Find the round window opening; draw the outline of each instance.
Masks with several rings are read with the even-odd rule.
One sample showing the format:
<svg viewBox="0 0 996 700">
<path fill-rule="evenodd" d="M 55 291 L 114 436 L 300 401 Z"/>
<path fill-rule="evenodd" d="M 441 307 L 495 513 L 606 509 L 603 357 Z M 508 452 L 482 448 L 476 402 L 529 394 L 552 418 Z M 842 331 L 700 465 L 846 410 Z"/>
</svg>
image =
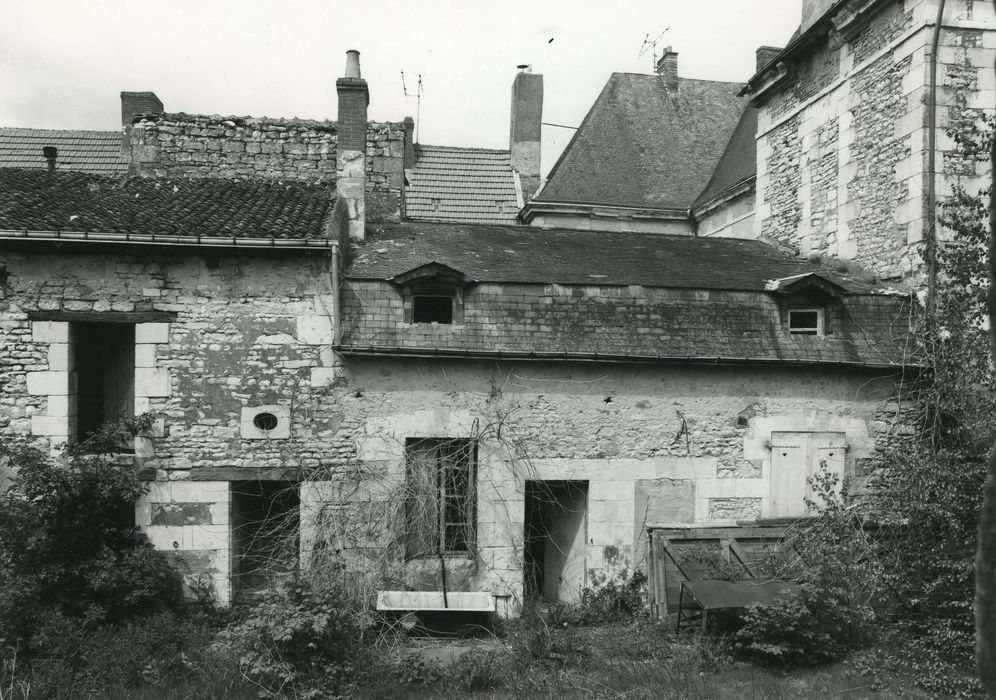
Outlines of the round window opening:
<svg viewBox="0 0 996 700">
<path fill-rule="evenodd" d="M 253 419 L 253 425 L 258 429 L 262 431 L 270 431 L 276 428 L 278 424 L 278 418 L 274 414 L 267 412 L 262 412 L 255 415 Z"/>
</svg>

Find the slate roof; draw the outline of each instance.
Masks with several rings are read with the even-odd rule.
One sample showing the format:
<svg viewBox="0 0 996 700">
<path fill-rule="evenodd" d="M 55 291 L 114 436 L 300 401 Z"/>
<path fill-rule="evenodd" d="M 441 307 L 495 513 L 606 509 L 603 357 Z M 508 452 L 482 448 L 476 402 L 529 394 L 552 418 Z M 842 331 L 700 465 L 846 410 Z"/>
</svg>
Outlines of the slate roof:
<svg viewBox="0 0 996 700">
<path fill-rule="evenodd" d="M 253 238 L 304 239 L 321 237 L 323 221 L 330 202 L 330 192 L 319 185 L 259 180 L 183 179 L 168 180 L 133 178 L 117 178 L 68 172 L 49 173 L 37 170 L 0 169 L 0 230 L 126 233 L 135 236 L 205 236 Z"/>
<path fill-rule="evenodd" d="M 576 230 L 525 227 L 419 223 L 367 225 L 367 240 L 354 248 L 347 277 L 362 279 L 389 279 L 429 262 L 441 263 L 462 272 L 471 280 L 495 282 L 623 285 L 728 290 L 764 290 L 768 281 L 816 271 L 811 263 L 782 253 L 763 241 L 640 233 L 598 233 Z M 825 269 L 821 272 L 852 294 L 873 290 L 872 284 Z"/>
<path fill-rule="evenodd" d="M 664 77 L 656 75 L 613 73 L 572 139 L 551 171 L 546 185 L 535 199 L 538 203 L 551 202 L 685 210 L 689 208 L 708 183 L 747 104 L 738 94 L 743 84 L 680 78 L 677 90 L 668 90 Z"/>
<path fill-rule="evenodd" d="M 22 168 L 47 169 L 47 162 L 42 153 L 43 147 L 52 146 L 57 147 L 57 170 L 106 175 L 124 175 L 128 169 L 128 162 L 121 152 L 122 137 L 120 132 L 114 131 L 28 129 L 24 128 L 0 128 L 0 168 Z"/>
<path fill-rule="evenodd" d="M 397 355 L 582 360 L 858 365 L 884 367 L 917 363 L 909 346 L 909 295 L 889 294 L 862 281 L 787 256 L 760 241 L 653 234 L 609 233 L 502 226 L 473 226 L 414 223 L 368 227 L 367 241 L 355 245 L 343 295 L 343 353 L 358 355 Z M 460 320 L 452 324 L 403 323 L 402 297 L 387 281 L 430 262 L 448 266 L 481 283 L 466 286 Z M 797 281 L 815 271 L 841 287 L 845 295 L 832 298 L 827 336 L 801 336 L 789 334 L 782 314 L 790 299 L 778 292 L 787 277 Z M 814 304 L 813 297 L 805 292 L 796 303 Z"/>
<path fill-rule="evenodd" d="M 741 116 L 708 184 L 692 205 L 692 209 L 706 203 L 711 199 L 740 184 L 756 177 L 756 152 L 757 108 L 748 106 Z"/>
<path fill-rule="evenodd" d="M 519 207 L 509 151 L 488 149 L 422 145 L 416 144 L 413 173 L 409 188 L 406 192 L 406 206 L 408 218 L 425 221 L 446 221 L 459 223 L 514 224 Z"/>
</svg>

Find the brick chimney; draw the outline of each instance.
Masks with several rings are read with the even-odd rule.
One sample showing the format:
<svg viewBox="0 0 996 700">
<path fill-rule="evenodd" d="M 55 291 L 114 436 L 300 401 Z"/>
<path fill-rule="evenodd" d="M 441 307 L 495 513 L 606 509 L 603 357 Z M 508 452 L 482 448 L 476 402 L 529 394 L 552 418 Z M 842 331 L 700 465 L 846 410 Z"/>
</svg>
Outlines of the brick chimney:
<svg viewBox="0 0 996 700">
<path fill-rule="evenodd" d="M 666 87 L 670 90 L 676 90 L 678 87 L 678 65 L 677 61 L 678 53 L 673 51 L 670 45 L 665 49 L 656 66 L 656 73 L 665 78 Z"/>
<path fill-rule="evenodd" d="M 755 73 L 759 73 L 772 62 L 773 59 L 783 50 L 782 47 L 761 46 L 756 49 L 756 60 Z"/>
<path fill-rule="evenodd" d="M 369 95 L 367 83 L 361 76 L 358 50 L 348 50 L 344 77 L 338 79 L 336 84 L 338 96 L 337 193 L 346 202 L 349 222 L 350 239 L 362 241 L 365 236 L 365 185 L 367 114 Z"/>
<path fill-rule="evenodd" d="M 524 202 L 530 201 L 535 194 L 540 185 L 541 147 L 541 127 L 543 103 L 543 78 L 541 74 L 534 74 L 529 67 L 523 65 L 513 81 L 511 99 L 510 138 L 510 157 L 511 167 L 519 176 Z"/>
<path fill-rule="evenodd" d="M 130 140 L 132 125 L 137 115 L 154 114 L 158 115 L 164 113 L 164 105 L 154 92 L 141 92 L 123 91 L 119 94 L 121 99 L 122 151 L 126 156 L 130 155 Z"/>
</svg>

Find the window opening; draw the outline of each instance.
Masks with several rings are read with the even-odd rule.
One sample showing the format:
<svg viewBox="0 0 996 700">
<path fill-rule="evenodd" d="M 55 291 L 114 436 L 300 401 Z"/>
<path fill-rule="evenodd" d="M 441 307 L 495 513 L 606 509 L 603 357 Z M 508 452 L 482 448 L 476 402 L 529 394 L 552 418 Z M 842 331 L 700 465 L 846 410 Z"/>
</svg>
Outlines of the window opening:
<svg viewBox="0 0 996 700">
<path fill-rule="evenodd" d="M 126 323 L 77 323 L 75 328 L 74 360 L 77 377 L 77 436 L 80 441 L 87 439 L 109 423 L 118 424 L 134 417 L 135 345 L 135 325 Z"/>
<path fill-rule="evenodd" d="M 406 518 L 407 556 L 414 557 L 449 552 L 469 552 L 475 542 L 476 502 L 475 490 L 477 449 L 475 441 L 468 439 L 442 438 L 409 438 L 406 443 L 407 490 L 405 508 Z"/>
<path fill-rule="evenodd" d="M 253 425 L 258 429 L 265 432 L 271 431 L 276 428 L 279 422 L 277 417 L 273 413 L 267 412 L 262 412 L 257 414 L 253 418 Z"/>
<path fill-rule="evenodd" d="M 412 315 L 414 323 L 430 323 L 453 324 L 453 298 L 449 295 L 421 295 L 415 294 L 413 298 L 413 307 Z"/>
<path fill-rule="evenodd" d="M 824 335 L 824 318 L 822 309 L 810 308 L 803 309 L 789 309 L 788 314 L 788 324 L 790 334 L 807 335 L 815 335 L 820 336 Z"/>
<path fill-rule="evenodd" d="M 299 537 L 300 503 L 298 483 L 285 481 L 252 481 L 233 483 L 231 503 L 233 590 L 236 602 L 246 602 L 260 599 L 273 592 L 284 582 L 288 581 L 299 562 Z"/>
</svg>

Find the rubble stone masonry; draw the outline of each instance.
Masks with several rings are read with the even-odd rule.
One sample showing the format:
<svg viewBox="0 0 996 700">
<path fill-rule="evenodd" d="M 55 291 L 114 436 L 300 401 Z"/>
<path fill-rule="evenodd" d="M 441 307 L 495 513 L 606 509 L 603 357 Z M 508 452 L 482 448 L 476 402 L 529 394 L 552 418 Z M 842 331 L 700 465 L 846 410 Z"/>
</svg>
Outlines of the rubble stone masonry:
<svg viewBox="0 0 996 700">
<path fill-rule="evenodd" d="M 134 123 L 131 138 L 132 157 L 138 174 L 158 177 L 221 178 L 247 178 L 336 183 L 337 122 L 312 120 L 229 117 L 168 113 L 148 116 Z M 383 123 L 369 122 L 366 141 L 367 171 L 366 182 L 368 221 L 399 221 L 403 213 L 405 127 L 403 123 Z"/>
<path fill-rule="evenodd" d="M 790 60 L 788 76 L 759 96 L 757 210 L 754 235 L 785 244 L 801 255 L 818 254 L 853 259 L 885 279 L 915 276 L 921 269 L 921 250 L 926 220 L 927 101 L 930 45 L 937 4 L 921 0 L 886 0 L 869 17 L 849 23 L 846 4 L 835 19 L 839 30 Z M 991 4 L 957 0 L 947 3 L 938 56 L 938 171 L 938 194 L 943 199 L 957 182 L 972 192 L 983 186 L 986 172 L 958 156 L 953 141 L 943 130 L 960 120 L 973 120 L 996 103 L 996 79 L 991 68 L 996 50 L 996 21 Z"/>
</svg>

